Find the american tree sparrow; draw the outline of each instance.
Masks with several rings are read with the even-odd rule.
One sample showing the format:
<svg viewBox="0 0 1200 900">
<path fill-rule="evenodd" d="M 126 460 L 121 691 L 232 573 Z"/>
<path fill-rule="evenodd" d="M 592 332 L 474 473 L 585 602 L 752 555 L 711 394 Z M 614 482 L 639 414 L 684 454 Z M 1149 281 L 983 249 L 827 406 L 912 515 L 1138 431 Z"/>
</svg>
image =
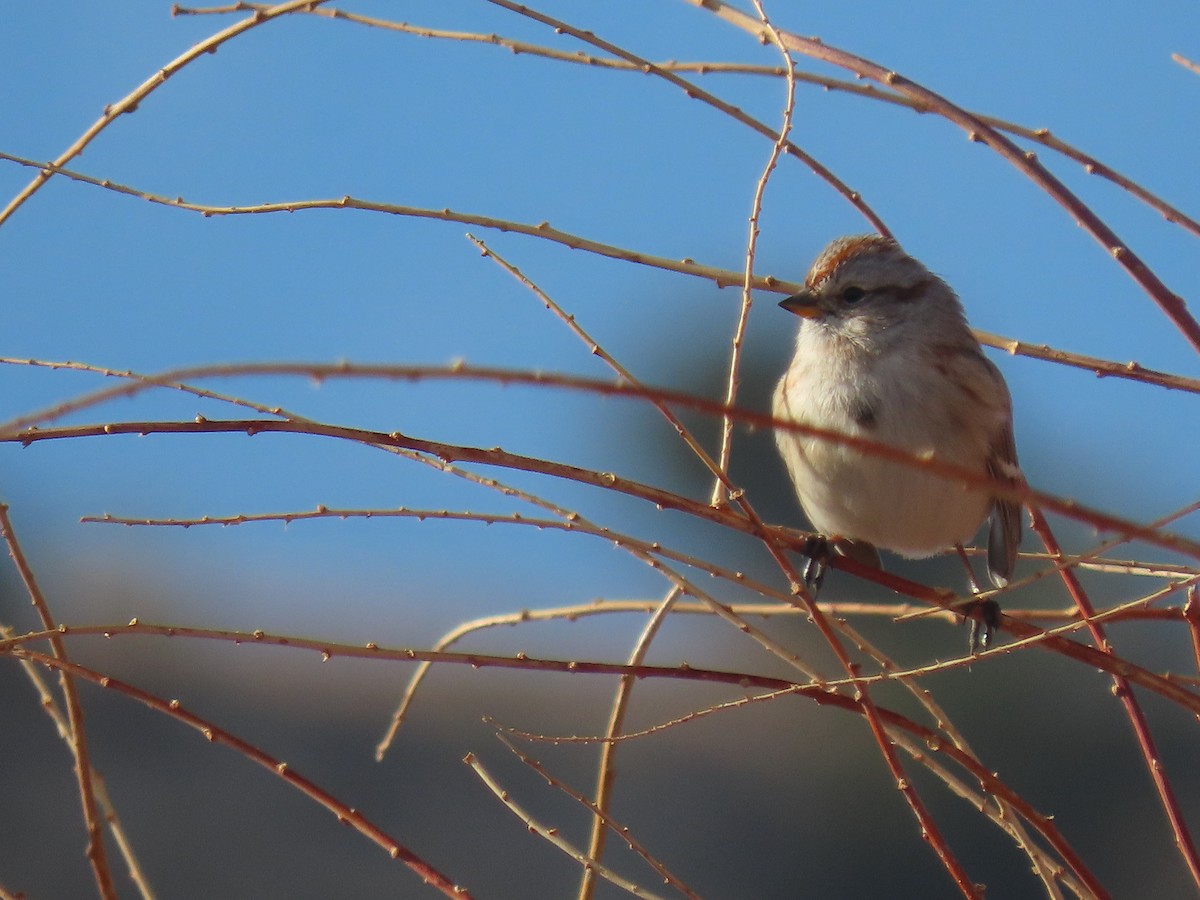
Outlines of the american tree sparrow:
<svg viewBox="0 0 1200 900">
<path fill-rule="evenodd" d="M 817 257 L 807 276 L 804 290 L 779 304 L 802 318 L 793 359 L 777 387 L 772 407 L 776 418 L 872 440 L 996 478 L 1019 479 L 1009 393 L 1000 371 L 986 358 L 967 325 L 961 304 L 951 288 L 887 237 L 868 235 L 837 238 Z M 915 559 L 970 541 L 985 518 L 991 517 L 986 565 L 993 584 L 1004 587 L 1012 573 L 1021 533 L 1020 504 L 978 488 L 827 440 L 777 428 L 776 440 L 805 513 L 835 551 L 878 566 L 876 546 Z M 805 578 L 818 586 L 825 565 L 819 553 L 806 571 Z"/>
</svg>

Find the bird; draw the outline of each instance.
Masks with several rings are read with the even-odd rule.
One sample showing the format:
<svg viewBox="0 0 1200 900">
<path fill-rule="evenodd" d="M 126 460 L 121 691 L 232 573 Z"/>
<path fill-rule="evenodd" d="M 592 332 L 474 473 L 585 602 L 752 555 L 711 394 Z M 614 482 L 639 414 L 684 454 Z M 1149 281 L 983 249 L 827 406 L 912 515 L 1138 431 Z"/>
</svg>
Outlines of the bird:
<svg viewBox="0 0 1200 900">
<path fill-rule="evenodd" d="M 836 238 L 817 256 L 800 291 L 778 305 L 801 318 L 793 356 L 773 395 L 776 442 L 801 506 L 819 535 L 810 547 L 804 577 L 810 588 L 819 589 L 830 550 L 878 568 L 880 548 L 908 558 L 922 558 L 969 542 L 989 518 L 986 561 L 990 581 L 1004 587 L 1012 576 L 1021 535 L 1020 504 L 1007 495 L 865 452 L 860 448 L 787 428 L 789 422 L 874 441 L 920 457 L 951 464 L 999 482 L 1020 483 L 1010 392 L 999 369 L 987 358 L 968 325 L 962 305 L 951 287 L 889 237 L 872 234 Z M 979 613 L 984 621 L 981 645 L 989 644 L 1000 609 L 993 603 Z M 978 643 L 973 624 L 972 650 Z"/>
</svg>

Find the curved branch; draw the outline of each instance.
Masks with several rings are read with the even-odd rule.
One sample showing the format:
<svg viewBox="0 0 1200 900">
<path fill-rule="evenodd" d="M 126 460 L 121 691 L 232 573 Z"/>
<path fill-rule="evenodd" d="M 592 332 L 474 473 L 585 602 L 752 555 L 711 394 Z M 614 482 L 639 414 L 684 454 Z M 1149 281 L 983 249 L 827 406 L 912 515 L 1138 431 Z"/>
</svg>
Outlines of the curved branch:
<svg viewBox="0 0 1200 900">
<path fill-rule="evenodd" d="M 1171 291 L 1132 249 L 1096 214 L 1039 162 L 1035 153 L 1024 151 L 988 123 L 933 91 L 870 60 L 825 44 L 818 40 L 779 30 L 780 41 L 790 50 L 830 63 L 887 86 L 962 128 L 971 140 L 984 143 L 1015 167 L 1058 203 L 1113 256 L 1116 261 L 1147 293 L 1196 350 L 1200 353 L 1200 324 L 1189 311 L 1183 298 Z M 690 4 L 703 8 L 764 41 L 770 39 L 760 21 L 718 0 L 685 0 Z"/>
<path fill-rule="evenodd" d="M 291 0 L 264 10 L 256 10 L 251 16 L 220 31 L 195 45 L 160 69 L 122 99 L 105 107 L 102 116 L 54 161 L 56 166 L 64 165 L 76 157 L 104 130 L 123 114 L 134 112 L 143 100 L 184 67 L 202 56 L 216 52 L 222 44 L 253 28 L 280 16 L 306 8 L 314 7 L 327 0 Z M 56 173 L 53 167 L 46 167 L 0 212 L 0 227 Z"/>
<path fill-rule="evenodd" d="M 972 486 L 989 487 L 997 496 L 1039 506 L 1067 517 L 1200 559 L 1200 542 L 1176 534 L 1164 532 L 1022 484 L 997 481 L 967 469 L 932 458 L 915 455 L 882 443 L 832 430 L 776 420 L 769 415 L 677 391 L 544 373 L 459 366 L 450 367 L 253 364 L 180 370 L 158 377 L 163 381 L 204 375 L 261 374 L 291 374 L 322 378 L 346 376 L 403 378 L 478 378 L 504 384 L 549 385 L 605 395 L 653 398 L 715 415 L 729 414 L 754 427 L 782 429 L 832 442 Z M 500 448 L 482 449 L 404 435 L 305 421 L 251 419 L 211 420 L 200 417 L 195 421 L 150 421 L 84 425 L 47 429 L 29 428 L 15 432 L 0 425 L 0 443 L 28 444 L 48 440 L 122 434 L 179 433 L 244 433 L 250 436 L 264 432 L 305 433 L 424 452 L 447 461 L 471 462 L 533 471 L 627 493 L 661 506 L 694 514 L 760 537 L 762 529 L 748 517 L 609 473 L 507 452 Z M 841 557 L 839 566 L 854 572 L 870 568 Z M 771 535 L 792 544 L 780 531 Z"/>
<path fill-rule="evenodd" d="M 268 754 L 255 745 L 221 728 L 182 707 L 178 700 L 166 701 L 127 682 L 106 676 L 68 660 L 18 647 L 8 647 L 6 652 L 16 658 L 34 661 L 58 670 L 63 674 L 93 682 L 101 687 L 123 694 L 200 732 L 210 742 L 224 745 L 270 771 L 336 816 L 338 821 L 349 825 L 386 851 L 392 858 L 402 862 L 425 882 L 454 900 L 469 900 L 471 894 L 366 818 L 361 812 L 342 803 L 314 782 L 297 772 L 286 763 Z"/>
<path fill-rule="evenodd" d="M 323 209 L 354 209 L 404 216 L 454 222 L 539 238 L 598 255 L 708 280 L 720 288 L 743 285 L 743 274 L 718 267 L 701 264 L 690 258 L 672 259 L 646 254 L 593 240 L 554 228 L 547 221 L 536 225 L 454 210 L 424 208 L 362 200 L 346 196 L 341 198 L 278 202 L 248 206 L 215 206 L 150 193 L 137 188 L 94 177 L 50 163 L 33 160 L 0 151 L 0 158 L 28 167 L 45 169 L 70 179 L 156 204 L 201 214 L 206 217 L 268 214 Z M 975 335 L 981 343 L 1010 353 L 1053 362 L 1089 371 L 1100 377 L 1114 377 L 1200 394 L 1200 379 L 1150 369 L 1135 361 L 1121 363 L 975 330 Z M 755 275 L 752 286 L 756 289 L 784 294 L 794 293 L 802 288 L 801 284 L 769 275 Z M 31 360 L 4 359 L 11 363 L 35 363 Z M 74 363 L 55 363 L 61 367 L 72 367 Z"/>
<path fill-rule="evenodd" d="M 261 631 L 251 633 L 141 624 L 135 621 L 126 626 L 85 626 L 60 629 L 60 633 L 75 635 L 98 634 L 109 636 L 140 634 L 199 637 L 246 643 L 264 643 L 313 650 L 327 657 L 343 656 L 381 660 L 430 661 L 470 666 L 476 668 L 491 667 L 579 675 L 613 675 L 726 684 L 745 690 L 751 687 L 771 691 L 786 691 L 821 704 L 866 716 L 865 699 L 826 689 L 824 685 L 802 685 L 781 678 L 685 666 L 672 667 L 536 658 L 521 654 L 513 657 L 384 648 L 372 643 L 361 647 L 267 634 Z M 1040 813 L 979 762 L 934 731 L 886 707 L 872 707 L 885 727 L 902 729 L 923 743 L 931 754 L 939 754 L 955 762 L 980 782 L 984 789 L 1010 803 L 1055 850 L 1076 875 L 1097 897 L 1107 898 L 1109 894 L 1058 831 L 1051 818 Z M 34 658 L 51 666 L 59 663 L 52 658 L 15 646 L 49 636 L 45 633 L 26 635 L 11 641 L 0 641 L 0 652 Z M 67 663 L 79 670 L 79 676 L 99 680 L 99 675 Z M 1111 662 L 1111 658 L 1091 648 L 1084 648 Z"/>
</svg>

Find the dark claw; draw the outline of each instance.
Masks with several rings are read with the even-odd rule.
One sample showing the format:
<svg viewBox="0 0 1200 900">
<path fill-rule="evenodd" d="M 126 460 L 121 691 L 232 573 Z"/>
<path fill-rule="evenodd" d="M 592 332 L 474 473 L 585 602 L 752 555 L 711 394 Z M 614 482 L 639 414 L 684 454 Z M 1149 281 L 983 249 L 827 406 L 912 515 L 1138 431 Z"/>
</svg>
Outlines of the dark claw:
<svg viewBox="0 0 1200 900">
<path fill-rule="evenodd" d="M 970 620 L 969 651 L 972 654 L 990 647 L 1000 619 L 1000 606 L 997 601 L 990 599 L 976 601 L 968 608 L 966 614 Z"/>
<path fill-rule="evenodd" d="M 820 535 L 813 535 L 807 539 L 802 552 L 807 558 L 803 569 L 802 576 L 806 587 L 815 595 L 820 589 L 826 573 L 831 550 L 828 540 Z"/>
</svg>

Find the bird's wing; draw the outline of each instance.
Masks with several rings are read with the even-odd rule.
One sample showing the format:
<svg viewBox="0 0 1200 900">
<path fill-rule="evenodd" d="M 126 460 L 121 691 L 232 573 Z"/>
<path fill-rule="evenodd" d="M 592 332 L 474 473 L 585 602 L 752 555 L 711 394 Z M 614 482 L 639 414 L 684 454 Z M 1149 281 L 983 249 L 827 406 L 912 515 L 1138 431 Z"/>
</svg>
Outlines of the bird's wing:
<svg viewBox="0 0 1200 900">
<path fill-rule="evenodd" d="M 1020 503 L 1011 499 L 997 498 L 991 514 L 988 544 L 987 565 L 990 578 L 997 587 L 1004 587 L 1011 577 L 1020 543 L 1022 528 Z M 988 465 L 988 475 L 998 480 L 1021 483 L 1012 424 L 1010 420 L 997 436 Z"/>
</svg>

